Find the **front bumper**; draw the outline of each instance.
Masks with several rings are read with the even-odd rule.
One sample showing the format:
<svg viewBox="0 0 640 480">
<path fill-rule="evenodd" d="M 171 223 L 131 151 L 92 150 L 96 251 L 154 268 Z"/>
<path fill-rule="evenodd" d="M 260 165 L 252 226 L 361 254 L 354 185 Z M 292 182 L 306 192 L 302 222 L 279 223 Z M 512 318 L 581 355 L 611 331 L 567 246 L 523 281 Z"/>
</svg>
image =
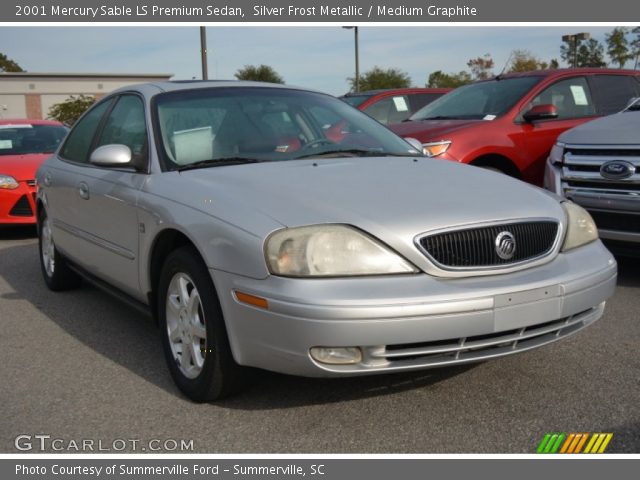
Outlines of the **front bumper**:
<svg viewBox="0 0 640 480">
<path fill-rule="evenodd" d="M 36 187 L 24 181 L 19 181 L 19 187 L 13 190 L 0 189 L 0 225 L 32 225 L 36 223 L 35 212 L 35 199 Z"/>
<path fill-rule="evenodd" d="M 288 279 L 273 276 L 263 280 L 251 279 L 216 270 L 211 272 L 219 294 L 234 357 L 239 364 L 285 373 L 312 377 L 353 375 L 418 369 L 465 363 L 503 356 L 550 343 L 585 327 L 602 316 L 606 299 L 614 293 L 617 271 L 616 261 L 600 241 L 558 255 L 553 261 L 542 266 L 504 275 L 458 279 L 440 279 L 423 274 L 402 276 L 342 279 Z M 316 347 L 359 347 L 364 355 L 361 363 L 350 365 L 322 365 L 311 358 L 309 349 Z M 269 309 L 250 306 L 236 300 L 235 290 L 268 299 Z"/>
</svg>

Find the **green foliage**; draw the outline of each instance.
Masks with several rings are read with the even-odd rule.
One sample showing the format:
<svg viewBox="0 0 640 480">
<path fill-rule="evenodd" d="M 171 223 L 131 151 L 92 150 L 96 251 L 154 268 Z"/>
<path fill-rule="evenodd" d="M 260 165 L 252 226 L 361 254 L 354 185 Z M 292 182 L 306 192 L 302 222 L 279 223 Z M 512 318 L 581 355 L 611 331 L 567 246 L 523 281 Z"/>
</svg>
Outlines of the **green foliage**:
<svg viewBox="0 0 640 480">
<path fill-rule="evenodd" d="M 73 125 L 77 120 L 96 100 L 90 96 L 80 95 L 78 96 L 71 96 L 63 102 L 51 106 L 48 113 L 48 117 L 69 126 Z"/>
<path fill-rule="evenodd" d="M 386 70 L 376 66 L 370 70 L 361 75 L 359 81 L 359 91 L 396 88 L 407 88 L 411 86 L 411 79 L 407 73 L 398 69 L 390 68 Z M 356 86 L 355 77 L 351 77 L 347 79 L 351 86 L 351 92 L 356 91 Z"/>
<path fill-rule="evenodd" d="M 25 72 L 16 62 L 9 58 L 4 54 L 0 53 L 0 72 Z"/>
<path fill-rule="evenodd" d="M 493 75 L 492 70 L 494 67 L 494 61 L 488 53 L 483 56 L 471 59 L 467 62 L 467 65 L 471 71 L 474 80 L 484 80 L 489 78 Z"/>
<path fill-rule="evenodd" d="M 440 70 L 438 70 L 429 75 L 426 87 L 433 88 L 456 88 L 472 82 L 471 75 L 465 71 L 461 71 L 457 73 L 445 73 Z"/>
<path fill-rule="evenodd" d="M 600 42 L 592 38 L 580 44 L 577 54 L 577 62 L 579 67 L 606 67 L 607 65 L 604 56 L 604 47 Z"/>
<path fill-rule="evenodd" d="M 633 56 L 629 48 L 629 43 L 626 37 L 628 30 L 623 27 L 618 27 L 613 29 L 610 33 L 605 35 L 607 47 L 607 52 L 612 61 L 618 64 L 619 68 L 623 68 L 626 62 L 630 60 Z"/>
<path fill-rule="evenodd" d="M 258 81 L 271 83 L 284 84 L 285 82 L 283 78 L 271 67 L 267 65 L 261 65 L 257 66 L 247 65 L 245 67 L 238 70 L 234 75 L 239 80 L 254 81 Z"/>
</svg>

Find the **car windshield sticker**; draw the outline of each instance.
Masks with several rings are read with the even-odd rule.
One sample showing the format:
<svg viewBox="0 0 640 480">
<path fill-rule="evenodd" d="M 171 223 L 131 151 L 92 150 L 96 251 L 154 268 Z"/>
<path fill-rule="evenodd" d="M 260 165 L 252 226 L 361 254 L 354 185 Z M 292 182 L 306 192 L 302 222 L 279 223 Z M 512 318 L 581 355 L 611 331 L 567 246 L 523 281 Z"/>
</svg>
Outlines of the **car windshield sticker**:
<svg viewBox="0 0 640 480">
<path fill-rule="evenodd" d="M 483 117 L 483 120 L 487 120 L 490 121 L 495 119 L 496 117 L 496 115 L 488 114 Z"/>
<path fill-rule="evenodd" d="M 10 149 L 13 147 L 12 142 L 12 140 L 0 140 L 0 149 Z"/>
<path fill-rule="evenodd" d="M 575 105 L 588 105 L 588 102 L 585 91 L 582 85 L 571 85 L 570 87 L 573 97 Z"/>
<path fill-rule="evenodd" d="M 401 96 L 397 97 L 393 97 L 393 99 L 396 109 L 397 112 L 404 112 L 409 110 L 405 98 Z"/>
</svg>

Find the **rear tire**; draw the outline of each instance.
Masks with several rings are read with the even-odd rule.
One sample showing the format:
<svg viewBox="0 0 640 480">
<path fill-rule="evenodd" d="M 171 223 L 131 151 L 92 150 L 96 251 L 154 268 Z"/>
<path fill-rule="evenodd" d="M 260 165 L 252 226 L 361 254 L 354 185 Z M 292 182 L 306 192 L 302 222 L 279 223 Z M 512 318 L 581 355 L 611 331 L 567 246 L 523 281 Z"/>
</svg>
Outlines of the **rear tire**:
<svg viewBox="0 0 640 480">
<path fill-rule="evenodd" d="M 39 245 L 39 257 L 42 274 L 45 282 L 48 288 L 53 291 L 62 291 L 77 288 L 81 283 L 81 278 L 74 271 L 70 269 L 65 259 L 55 246 L 51 222 L 43 208 L 38 217 L 37 226 Z"/>
<path fill-rule="evenodd" d="M 238 390 L 243 384 L 243 368 L 236 364 L 233 358 L 219 301 L 210 275 L 201 258 L 192 247 L 181 247 L 170 254 L 165 261 L 160 277 L 157 299 L 157 309 L 164 353 L 172 378 L 182 393 L 195 402 L 207 402 L 220 399 Z"/>
</svg>

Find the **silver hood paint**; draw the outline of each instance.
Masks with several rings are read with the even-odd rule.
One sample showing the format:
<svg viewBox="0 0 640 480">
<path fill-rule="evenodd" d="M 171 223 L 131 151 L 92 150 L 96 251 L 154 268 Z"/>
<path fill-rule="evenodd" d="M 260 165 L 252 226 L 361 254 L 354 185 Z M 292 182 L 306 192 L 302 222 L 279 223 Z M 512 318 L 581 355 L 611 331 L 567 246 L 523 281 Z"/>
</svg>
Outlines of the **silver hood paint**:
<svg viewBox="0 0 640 480">
<path fill-rule="evenodd" d="M 218 205 L 232 203 L 246 212 L 252 211 L 288 227 L 326 223 L 342 223 L 356 226 L 386 243 L 419 267 L 424 269 L 426 260 L 414 245 L 415 237 L 423 232 L 454 226 L 515 219 L 554 218 L 564 223 L 564 212 L 559 203 L 542 190 L 506 176 L 475 167 L 426 158 L 383 157 L 379 158 L 325 158 L 221 167 L 182 172 L 181 177 L 189 184 L 190 199 L 213 194 Z M 208 212 L 220 218 L 237 223 L 239 215 L 224 219 L 224 208 Z M 256 235 L 265 237 L 271 232 L 252 230 Z M 256 222 L 264 228 L 271 222 Z M 245 230 L 251 225 L 238 225 Z M 279 227 L 273 222 L 273 231 Z"/>
<path fill-rule="evenodd" d="M 591 121 L 567 131 L 558 138 L 559 142 L 570 144 L 582 144 L 589 145 L 593 144 L 604 145 L 636 145 L 640 144 L 640 111 L 627 111 Z"/>
</svg>

